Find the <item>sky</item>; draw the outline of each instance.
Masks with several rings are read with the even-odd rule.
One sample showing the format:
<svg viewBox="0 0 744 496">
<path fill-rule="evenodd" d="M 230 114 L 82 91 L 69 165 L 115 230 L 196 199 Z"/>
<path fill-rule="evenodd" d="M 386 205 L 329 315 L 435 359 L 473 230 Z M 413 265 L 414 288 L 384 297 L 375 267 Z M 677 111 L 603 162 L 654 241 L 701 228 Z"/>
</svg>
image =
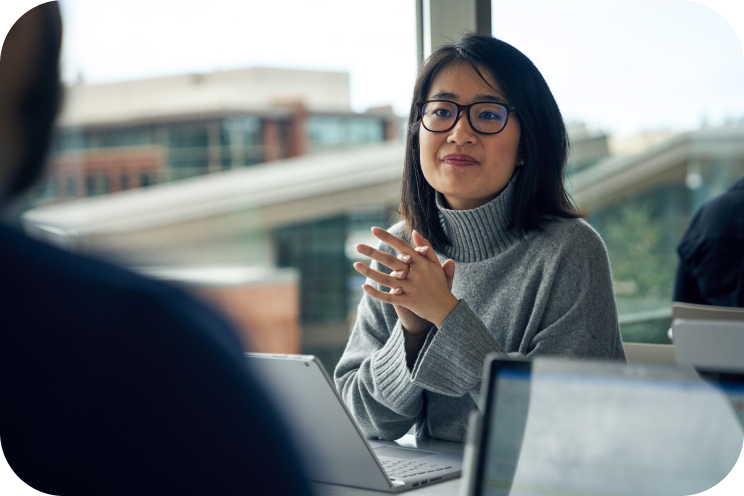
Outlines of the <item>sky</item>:
<svg viewBox="0 0 744 496">
<path fill-rule="evenodd" d="M 236 0 L 61 0 L 65 25 L 62 73 L 69 84 L 81 78 L 87 83 L 102 83 L 176 74 L 206 72 L 256 66 L 345 71 L 350 73 L 351 107 L 357 111 L 380 105 L 392 105 L 398 115 L 406 115 L 416 74 L 415 10 L 413 0 L 285 0 L 281 2 Z M 709 7 L 687 0 L 493 0 L 493 34 L 515 46 L 531 58 L 549 83 L 567 122 L 583 122 L 595 129 L 622 136 L 639 132 L 668 129 L 674 131 L 744 120 L 744 55 L 742 45 L 728 21 Z"/>
</svg>

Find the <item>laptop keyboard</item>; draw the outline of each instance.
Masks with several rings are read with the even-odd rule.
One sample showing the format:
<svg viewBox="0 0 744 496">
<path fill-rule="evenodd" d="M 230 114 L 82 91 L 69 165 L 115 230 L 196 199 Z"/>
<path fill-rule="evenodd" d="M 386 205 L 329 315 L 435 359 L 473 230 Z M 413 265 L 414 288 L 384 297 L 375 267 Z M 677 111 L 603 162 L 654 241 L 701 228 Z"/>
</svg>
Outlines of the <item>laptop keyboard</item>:
<svg viewBox="0 0 744 496">
<path fill-rule="evenodd" d="M 426 474 L 434 474 L 453 467 L 439 464 L 431 464 L 407 460 L 387 460 L 381 459 L 381 464 L 389 476 L 394 477 L 407 477 Z"/>
</svg>

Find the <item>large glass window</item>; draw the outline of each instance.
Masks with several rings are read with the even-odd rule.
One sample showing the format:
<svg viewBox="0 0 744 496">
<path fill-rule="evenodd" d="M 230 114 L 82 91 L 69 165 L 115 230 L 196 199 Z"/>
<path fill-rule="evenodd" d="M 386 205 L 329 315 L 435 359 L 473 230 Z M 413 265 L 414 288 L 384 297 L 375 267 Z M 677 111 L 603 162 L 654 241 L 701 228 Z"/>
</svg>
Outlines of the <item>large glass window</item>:
<svg viewBox="0 0 744 496">
<path fill-rule="evenodd" d="M 744 174 L 744 161 L 728 148 L 739 140 L 744 122 L 744 60 L 741 45 L 729 23 L 713 10 L 696 2 L 671 1 L 629 2 L 604 2 L 527 0 L 519 2 L 492 2 L 493 35 L 513 44 L 531 58 L 547 81 L 568 124 L 572 146 L 569 180 L 580 208 L 605 241 L 609 254 L 623 340 L 669 343 L 672 292 L 678 258 L 675 247 L 696 209 L 705 201 L 723 192 Z"/>
<path fill-rule="evenodd" d="M 384 123 L 381 119 L 371 118 L 342 117 L 315 116 L 308 119 L 307 126 L 311 149 L 317 150 L 384 141 Z"/>
</svg>

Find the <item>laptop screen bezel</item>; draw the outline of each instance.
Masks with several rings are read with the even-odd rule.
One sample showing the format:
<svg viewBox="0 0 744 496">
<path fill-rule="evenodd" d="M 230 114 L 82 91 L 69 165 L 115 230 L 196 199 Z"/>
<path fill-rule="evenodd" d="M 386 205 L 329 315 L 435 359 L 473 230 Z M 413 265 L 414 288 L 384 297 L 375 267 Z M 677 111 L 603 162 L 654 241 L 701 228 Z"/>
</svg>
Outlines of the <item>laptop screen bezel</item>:
<svg viewBox="0 0 744 496">
<path fill-rule="evenodd" d="M 512 359 L 500 359 L 496 358 L 491 360 L 487 369 L 487 393 L 483 413 L 483 420 L 480 435 L 476 445 L 478 450 L 477 456 L 475 458 L 477 462 L 475 469 L 475 475 L 474 496 L 482 496 L 483 481 L 488 450 L 488 442 L 490 434 L 491 424 L 490 420 L 496 403 L 496 397 L 498 393 L 497 383 L 499 382 L 497 376 L 500 371 L 505 370 L 531 374 L 532 372 L 532 361 L 528 360 Z"/>
</svg>

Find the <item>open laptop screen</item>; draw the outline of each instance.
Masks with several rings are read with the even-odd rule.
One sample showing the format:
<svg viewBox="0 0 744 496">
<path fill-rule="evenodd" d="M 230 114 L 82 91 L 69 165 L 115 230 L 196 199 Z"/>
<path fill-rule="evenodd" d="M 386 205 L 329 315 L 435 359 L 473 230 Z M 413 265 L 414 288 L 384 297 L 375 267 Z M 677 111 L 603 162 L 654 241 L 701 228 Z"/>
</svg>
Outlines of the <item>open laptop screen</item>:
<svg viewBox="0 0 744 496">
<path fill-rule="evenodd" d="M 744 388 L 734 382 L 726 385 L 726 395 L 718 386 L 702 380 L 693 369 L 616 364 L 605 362 L 574 362 L 555 360 L 539 360 L 532 362 L 495 360 L 492 365 L 482 438 L 483 447 L 479 458 L 477 494 L 492 496 L 551 495 L 673 495 L 694 494 L 710 488 L 722 480 L 734 466 L 742 450 L 744 412 L 736 410 L 738 400 L 744 399 Z"/>
</svg>

